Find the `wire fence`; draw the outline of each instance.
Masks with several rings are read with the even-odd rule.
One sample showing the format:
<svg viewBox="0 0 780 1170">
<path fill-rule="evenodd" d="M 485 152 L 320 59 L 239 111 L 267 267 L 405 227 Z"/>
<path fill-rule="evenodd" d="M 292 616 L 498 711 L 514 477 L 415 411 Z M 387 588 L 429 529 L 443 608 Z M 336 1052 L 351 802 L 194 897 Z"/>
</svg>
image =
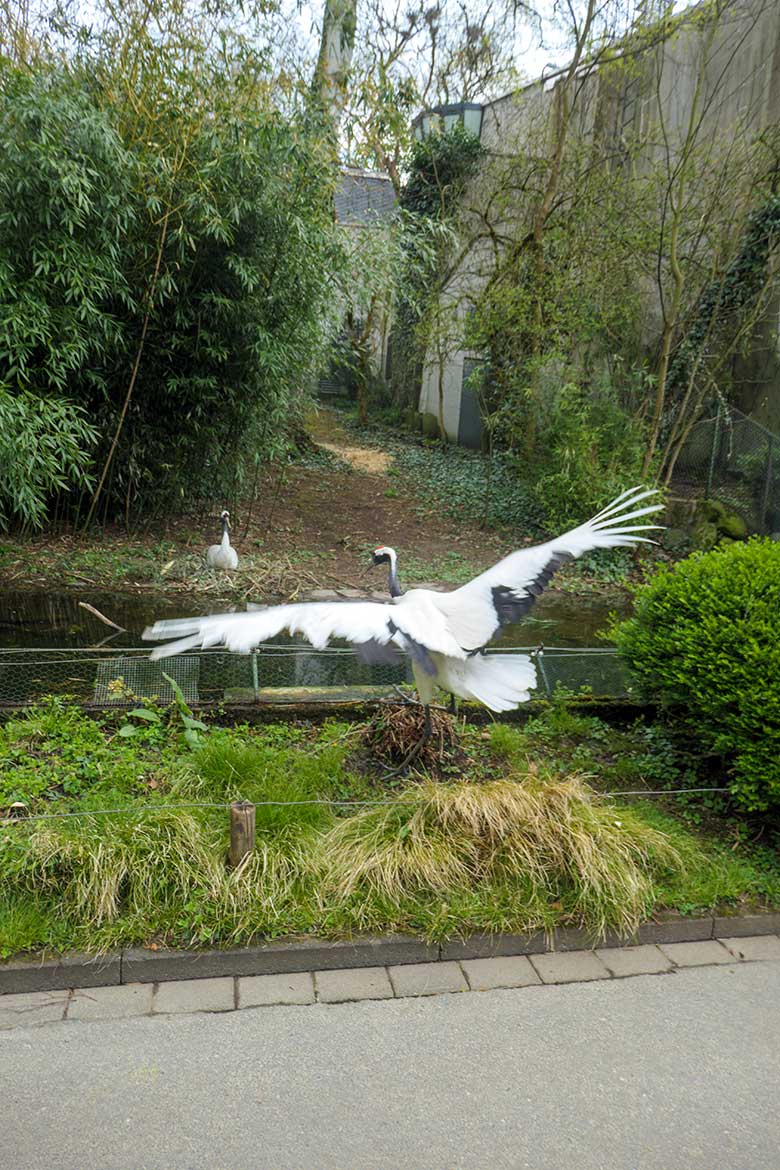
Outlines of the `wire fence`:
<svg viewBox="0 0 780 1170">
<path fill-rule="evenodd" d="M 173 679 L 190 705 L 215 703 L 219 705 L 329 703 L 373 699 L 393 694 L 395 687 L 413 681 L 408 661 L 400 652 L 395 662 L 372 665 L 361 662 L 351 649 L 334 647 L 323 650 L 269 644 L 247 655 L 211 649 L 152 662 L 148 647 L 124 649 L 0 649 L 0 706 L 25 707 L 48 695 L 57 695 L 69 702 L 120 708 L 132 707 L 141 698 L 167 704 L 175 697 L 166 675 Z M 628 695 L 628 681 L 613 648 L 548 648 L 536 657 L 537 676 L 536 697 L 550 696 L 558 684 L 576 692 L 587 686 L 596 697 L 619 698 Z M 534 654 L 535 647 L 501 647 L 500 654 Z"/>
<path fill-rule="evenodd" d="M 695 424 L 678 460 L 675 477 L 676 484 L 688 483 L 709 498 L 715 498 L 730 506 L 742 516 L 753 531 L 765 535 L 780 532 L 780 438 L 735 408 L 719 406 L 712 416 L 701 420 Z"/>
<path fill-rule="evenodd" d="M 181 803 L 138 804 L 109 809 L 97 809 L 71 810 L 51 813 L 29 813 L 18 803 L 10 815 L 0 816 L 0 824 L 4 827 L 42 821 L 109 816 L 141 816 L 146 813 L 175 812 L 204 809 L 225 811 L 242 808 L 318 806 L 323 805 L 336 808 L 361 808 L 397 805 L 401 802 L 423 801 L 424 797 L 417 797 L 415 792 L 386 798 L 360 801 L 344 799 L 312 799 L 296 801 L 264 801 L 220 803 L 207 802 Z M 588 794 L 590 798 L 607 799 L 629 797 L 664 797 L 689 794 L 717 793 L 721 794 L 730 792 L 729 787 L 693 787 L 687 788 L 653 790 L 649 789 L 622 790 L 603 792 L 593 790 Z"/>
</svg>

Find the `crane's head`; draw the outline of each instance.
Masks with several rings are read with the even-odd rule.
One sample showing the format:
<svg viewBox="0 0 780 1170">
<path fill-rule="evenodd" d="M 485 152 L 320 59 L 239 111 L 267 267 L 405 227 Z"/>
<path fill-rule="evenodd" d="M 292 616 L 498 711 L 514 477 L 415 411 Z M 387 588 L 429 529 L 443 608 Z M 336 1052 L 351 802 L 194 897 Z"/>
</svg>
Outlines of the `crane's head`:
<svg viewBox="0 0 780 1170">
<path fill-rule="evenodd" d="M 220 515 L 220 519 L 223 526 L 228 528 L 230 527 L 229 516 L 229 510 L 223 510 Z"/>
<path fill-rule="evenodd" d="M 372 565 L 377 566 L 383 564 L 389 564 L 394 571 L 397 559 L 396 551 L 392 547 L 386 546 L 382 546 L 375 549 L 372 555 Z"/>
</svg>

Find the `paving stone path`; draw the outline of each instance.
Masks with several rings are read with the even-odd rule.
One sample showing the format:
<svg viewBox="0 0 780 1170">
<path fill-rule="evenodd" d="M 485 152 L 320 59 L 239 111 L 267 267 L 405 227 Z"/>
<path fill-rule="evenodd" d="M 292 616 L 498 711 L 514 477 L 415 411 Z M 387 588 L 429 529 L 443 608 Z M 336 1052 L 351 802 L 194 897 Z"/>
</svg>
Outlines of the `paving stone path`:
<svg viewBox="0 0 780 1170">
<path fill-rule="evenodd" d="M 365 1000 L 398 999 L 531 986 L 589 982 L 652 974 L 671 974 L 680 968 L 762 961 L 780 961 L 780 935 L 758 936 L 491 958 L 240 977 L 224 977 L 5 995 L 0 996 L 0 1030 L 62 1022 L 231 1011 L 277 1005 L 332 1004 Z"/>
</svg>

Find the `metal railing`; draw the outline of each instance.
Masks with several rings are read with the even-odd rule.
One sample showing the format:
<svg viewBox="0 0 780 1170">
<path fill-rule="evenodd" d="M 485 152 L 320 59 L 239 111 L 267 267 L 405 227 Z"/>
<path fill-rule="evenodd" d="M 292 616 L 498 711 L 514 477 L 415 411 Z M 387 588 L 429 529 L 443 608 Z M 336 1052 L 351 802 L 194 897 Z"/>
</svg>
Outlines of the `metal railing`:
<svg viewBox="0 0 780 1170">
<path fill-rule="evenodd" d="M 323 703 L 375 698 L 394 693 L 395 686 L 413 681 L 408 661 L 400 652 L 396 663 L 373 665 L 362 663 L 351 649 L 335 647 L 319 650 L 296 646 L 269 644 L 245 656 L 219 650 L 199 651 L 152 662 L 148 647 L 124 649 L 0 649 L 0 705 L 14 707 L 30 705 L 45 695 L 60 695 L 70 702 L 120 708 L 134 705 L 138 698 L 156 699 L 165 704 L 173 700 L 173 690 L 165 675 L 174 680 L 189 704 L 218 703 L 226 706 L 253 703 Z M 621 697 L 628 693 L 626 676 L 614 650 L 606 648 L 547 648 L 537 659 L 537 696 L 551 695 L 558 683 L 576 692 L 585 686 L 598 696 Z M 534 654 L 535 647 L 501 647 L 500 653 Z"/>
</svg>

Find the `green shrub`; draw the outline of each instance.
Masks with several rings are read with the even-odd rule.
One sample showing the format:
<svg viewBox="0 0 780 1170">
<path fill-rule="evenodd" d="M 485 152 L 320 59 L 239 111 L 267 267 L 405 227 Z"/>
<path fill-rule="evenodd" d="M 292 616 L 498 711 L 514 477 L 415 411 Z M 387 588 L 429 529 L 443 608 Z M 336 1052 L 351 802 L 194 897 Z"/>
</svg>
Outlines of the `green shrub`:
<svg viewBox="0 0 780 1170">
<path fill-rule="evenodd" d="M 132 517 L 237 494 L 253 461 L 280 453 L 313 378 L 329 329 L 330 284 L 343 260 L 330 197 L 335 172 L 314 127 L 300 111 L 282 115 L 268 99 L 242 103 L 240 70 L 220 67 L 205 44 L 190 46 L 198 59 L 189 74 L 176 51 L 146 43 L 143 94 L 134 93 L 112 53 L 84 48 L 77 58 L 21 70 L 0 59 L 0 422 L 8 443 L 0 442 L 0 522 L 42 523 L 52 498 L 67 487 L 88 488 L 87 475 L 99 476 L 121 422 L 99 515 Z"/>
<path fill-rule="evenodd" d="M 628 486 L 642 481 L 642 462 L 645 446 L 643 430 L 619 400 L 617 392 L 606 378 L 587 388 L 572 382 L 565 385 L 548 402 L 540 420 L 537 448 L 530 479 L 534 498 L 543 511 L 546 527 L 552 531 L 564 531 L 591 516 Z"/>
<path fill-rule="evenodd" d="M 761 539 L 692 556 L 671 568 L 662 568 L 648 584 L 636 588 L 636 615 L 612 630 L 620 653 L 627 662 L 643 695 L 684 712 L 683 719 L 705 750 L 725 756 L 729 763 L 731 791 L 737 803 L 747 810 L 763 810 L 780 803 L 780 544 Z"/>
<path fill-rule="evenodd" d="M 82 409 L 65 399 L 38 396 L 26 391 L 13 395 L 0 382 L 0 529 L 6 529 L 14 515 L 26 526 L 41 528 L 46 518 L 48 502 L 52 494 L 88 484 L 89 454 L 98 436 Z"/>
</svg>

